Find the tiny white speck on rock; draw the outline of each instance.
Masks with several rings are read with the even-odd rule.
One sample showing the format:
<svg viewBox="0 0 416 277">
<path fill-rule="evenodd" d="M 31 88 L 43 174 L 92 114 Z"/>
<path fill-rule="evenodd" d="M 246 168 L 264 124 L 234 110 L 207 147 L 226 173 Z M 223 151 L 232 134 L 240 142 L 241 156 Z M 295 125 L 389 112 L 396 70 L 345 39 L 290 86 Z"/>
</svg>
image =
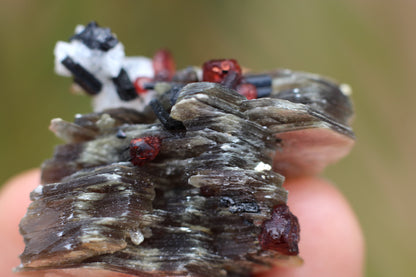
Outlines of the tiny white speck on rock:
<svg viewBox="0 0 416 277">
<path fill-rule="evenodd" d="M 261 172 L 267 170 L 271 170 L 272 166 L 271 168 L 271 165 L 261 162 L 260 161 L 254 169 L 256 171 Z"/>
<path fill-rule="evenodd" d="M 144 237 L 142 233 L 141 234 L 140 230 L 130 230 L 129 233 L 131 240 L 135 245 L 139 245 L 140 244 L 144 241 Z"/>
<path fill-rule="evenodd" d="M 42 194 L 43 192 L 43 185 L 40 185 L 38 186 L 34 189 L 35 190 L 33 191 L 37 194 Z"/>
</svg>

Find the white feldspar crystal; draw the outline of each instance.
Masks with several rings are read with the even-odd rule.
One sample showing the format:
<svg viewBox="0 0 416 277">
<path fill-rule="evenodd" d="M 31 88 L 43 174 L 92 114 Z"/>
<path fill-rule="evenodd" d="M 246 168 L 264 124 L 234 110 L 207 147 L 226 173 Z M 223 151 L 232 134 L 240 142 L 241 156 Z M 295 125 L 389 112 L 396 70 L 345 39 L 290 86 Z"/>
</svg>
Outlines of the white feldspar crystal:
<svg viewBox="0 0 416 277">
<path fill-rule="evenodd" d="M 73 74 L 61 63 L 66 57 L 70 57 L 75 63 L 79 64 L 94 76 L 98 80 L 102 83 L 102 89 L 98 94 L 93 96 L 93 106 L 95 113 L 106 109 L 123 107 L 141 110 L 152 98 L 154 93 L 150 91 L 146 94 L 129 101 L 124 101 L 119 98 L 117 91 L 112 79 L 118 76 L 121 69 L 124 69 L 132 82 L 139 77 L 147 77 L 152 78 L 154 75 L 152 60 L 146 57 L 126 57 L 123 44 L 119 41 L 116 46 L 107 51 L 103 51 L 99 49 L 91 49 L 84 44 L 80 40 L 74 39 L 69 42 L 58 41 L 54 49 L 55 61 L 55 72 L 59 75 L 70 77 Z M 76 34 L 82 32 L 85 27 L 80 25 L 75 28 Z"/>
<path fill-rule="evenodd" d="M 267 170 L 271 170 L 272 166 L 271 168 L 271 165 L 261 162 L 259 162 L 255 168 L 255 171 L 261 172 Z"/>
</svg>

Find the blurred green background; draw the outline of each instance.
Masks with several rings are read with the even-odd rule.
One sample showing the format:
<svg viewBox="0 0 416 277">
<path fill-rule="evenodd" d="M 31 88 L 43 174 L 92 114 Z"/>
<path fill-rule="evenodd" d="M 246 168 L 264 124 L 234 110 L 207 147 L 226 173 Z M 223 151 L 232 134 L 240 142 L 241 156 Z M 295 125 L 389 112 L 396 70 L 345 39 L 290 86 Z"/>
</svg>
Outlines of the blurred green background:
<svg viewBox="0 0 416 277">
<path fill-rule="evenodd" d="M 329 76 L 352 85 L 357 116 L 354 126 L 358 138 L 356 146 L 350 156 L 326 171 L 325 175 L 336 183 L 346 196 L 357 213 L 365 234 L 367 243 L 367 276 L 415 276 L 416 222 L 415 185 L 410 173 L 416 169 L 416 149 L 414 145 L 416 136 L 415 116 L 416 42 L 416 1 L 361 0 L 276 1 L 36 1 L 2 0 L 0 10 L 0 79 L 1 83 L 0 118 L 0 183 L 22 170 L 39 166 L 43 160 L 52 156 L 53 146 L 60 142 L 47 129 L 50 119 L 58 116 L 71 121 L 75 113 L 90 112 L 90 100 L 84 96 L 75 96 L 69 93 L 70 79 L 54 76 L 52 48 L 57 40 L 66 40 L 72 35 L 75 25 L 95 20 L 102 25 L 111 27 L 126 47 L 127 55 L 152 55 L 159 47 L 168 47 L 174 54 L 178 67 L 193 64 L 198 65 L 211 58 L 234 57 L 244 66 L 257 70 L 281 67 L 314 72 Z"/>
</svg>

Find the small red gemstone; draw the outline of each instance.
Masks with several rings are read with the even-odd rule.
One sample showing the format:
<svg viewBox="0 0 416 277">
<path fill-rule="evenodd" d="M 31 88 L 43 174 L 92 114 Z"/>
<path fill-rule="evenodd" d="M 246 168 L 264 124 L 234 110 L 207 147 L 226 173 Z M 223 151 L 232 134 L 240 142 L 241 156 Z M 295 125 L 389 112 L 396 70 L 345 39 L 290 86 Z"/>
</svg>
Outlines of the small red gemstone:
<svg viewBox="0 0 416 277">
<path fill-rule="evenodd" d="M 153 58 L 153 62 L 154 76 L 155 81 L 171 81 L 175 73 L 175 65 L 173 57 L 169 51 L 167 50 L 162 49 L 162 50 L 157 51 Z"/>
<path fill-rule="evenodd" d="M 146 83 L 150 83 L 154 80 L 152 78 L 146 77 L 138 77 L 134 82 L 134 86 L 137 93 L 138 94 L 143 94 L 147 93 L 147 88 L 146 90 L 144 86 Z"/>
<path fill-rule="evenodd" d="M 210 82 L 220 83 L 222 82 L 229 71 L 235 71 L 240 78 L 242 73 L 241 68 L 236 60 L 232 59 L 222 59 L 220 60 L 212 60 L 208 61 L 203 64 L 203 81 Z"/>
<path fill-rule="evenodd" d="M 131 161 L 134 165 L 138 166 L 142 166 L 147 162 L 155 159 L 159 152 L 161 147 L 161 140 L 159 137 L 149 136 L 148 137 L 136 138 L 131 140 L 130 145 L 130 153 Z"/>
<path fill-rule="evenodd" d="M 257 91 L 256 87 L 252 84 L 248 83 L 244 83 L 237 86 L 237 90 L 241 95 L 245 96 L 248 100 L 257 99 Z"/>
<path fill-rule="evenodd" d="M 298 248 L 298 243 L 300 238 L 299 234 L 300 230 L 299 224 L 296 216 L 291 213 L 287 205 L 283 204 L 275 207 L 274 208 L 271 219 L 264 221 L 262 227 L 261 233 L 259 237 L 259 241 L 262 249 L 267 250 L 274 250 L 286 255 L 296 255 L 299 253 Z"/>
</svg>

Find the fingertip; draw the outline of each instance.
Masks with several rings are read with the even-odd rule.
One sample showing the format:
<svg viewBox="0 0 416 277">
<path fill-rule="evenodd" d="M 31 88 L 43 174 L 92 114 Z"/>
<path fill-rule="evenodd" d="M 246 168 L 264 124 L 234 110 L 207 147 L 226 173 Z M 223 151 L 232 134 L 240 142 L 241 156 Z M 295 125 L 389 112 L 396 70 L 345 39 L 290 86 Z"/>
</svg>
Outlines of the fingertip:
<svg viewBox="0 0 416 277">
<path fill-rule="evenodd" d="M 25 214 L 30 202 L 29 193 L 39 184 L 40 178 L 40 171 L 37 169 L 31 169 L 13 178 L 6 182 L 0 191 L 0 243 L 1 247 L 0 266 L 0 272 L 2 272 L 2 276 L 17 276 L 12 273 L 12 268 L 18 266 L 20 262 L 18 256 L 23 251 L 24 245 L 23 240 L 19 233 L 18 227 L 20 220 Z"/>
<path fill-rule="evenodd" d="M 289 193 L 288 204 L 291 210 L 299 219 L 301 231 L 301 238 L 299 246 L 300 251 L 300 255 L 304 260 L 304 265 L 297 268 L 276 268 L 261 276 L 283 276 L 287 277 L 304 276 L 362 276 L 364 263 L 364 241 L 361 229 L 357 219 L 349 204 L 341 193 L 331 184 L 327 181 L 319 178 L 306 177 L 286 181 L 285 186 Z"/>
<path fill-rule="evenodd" d="M 3 235 L 6 231 L 8 234 L 12 233 L 16 233 L 18 223 L 22 217 L 23 217 L 30 202 L 29 193 L 40 183 L 40 171 L 37 169 L 33 169 L 24 172 L 6 182 L 0 191 L 0 223 L 8 223 L 1 227 L 0 231 Z"/>
</svg>

